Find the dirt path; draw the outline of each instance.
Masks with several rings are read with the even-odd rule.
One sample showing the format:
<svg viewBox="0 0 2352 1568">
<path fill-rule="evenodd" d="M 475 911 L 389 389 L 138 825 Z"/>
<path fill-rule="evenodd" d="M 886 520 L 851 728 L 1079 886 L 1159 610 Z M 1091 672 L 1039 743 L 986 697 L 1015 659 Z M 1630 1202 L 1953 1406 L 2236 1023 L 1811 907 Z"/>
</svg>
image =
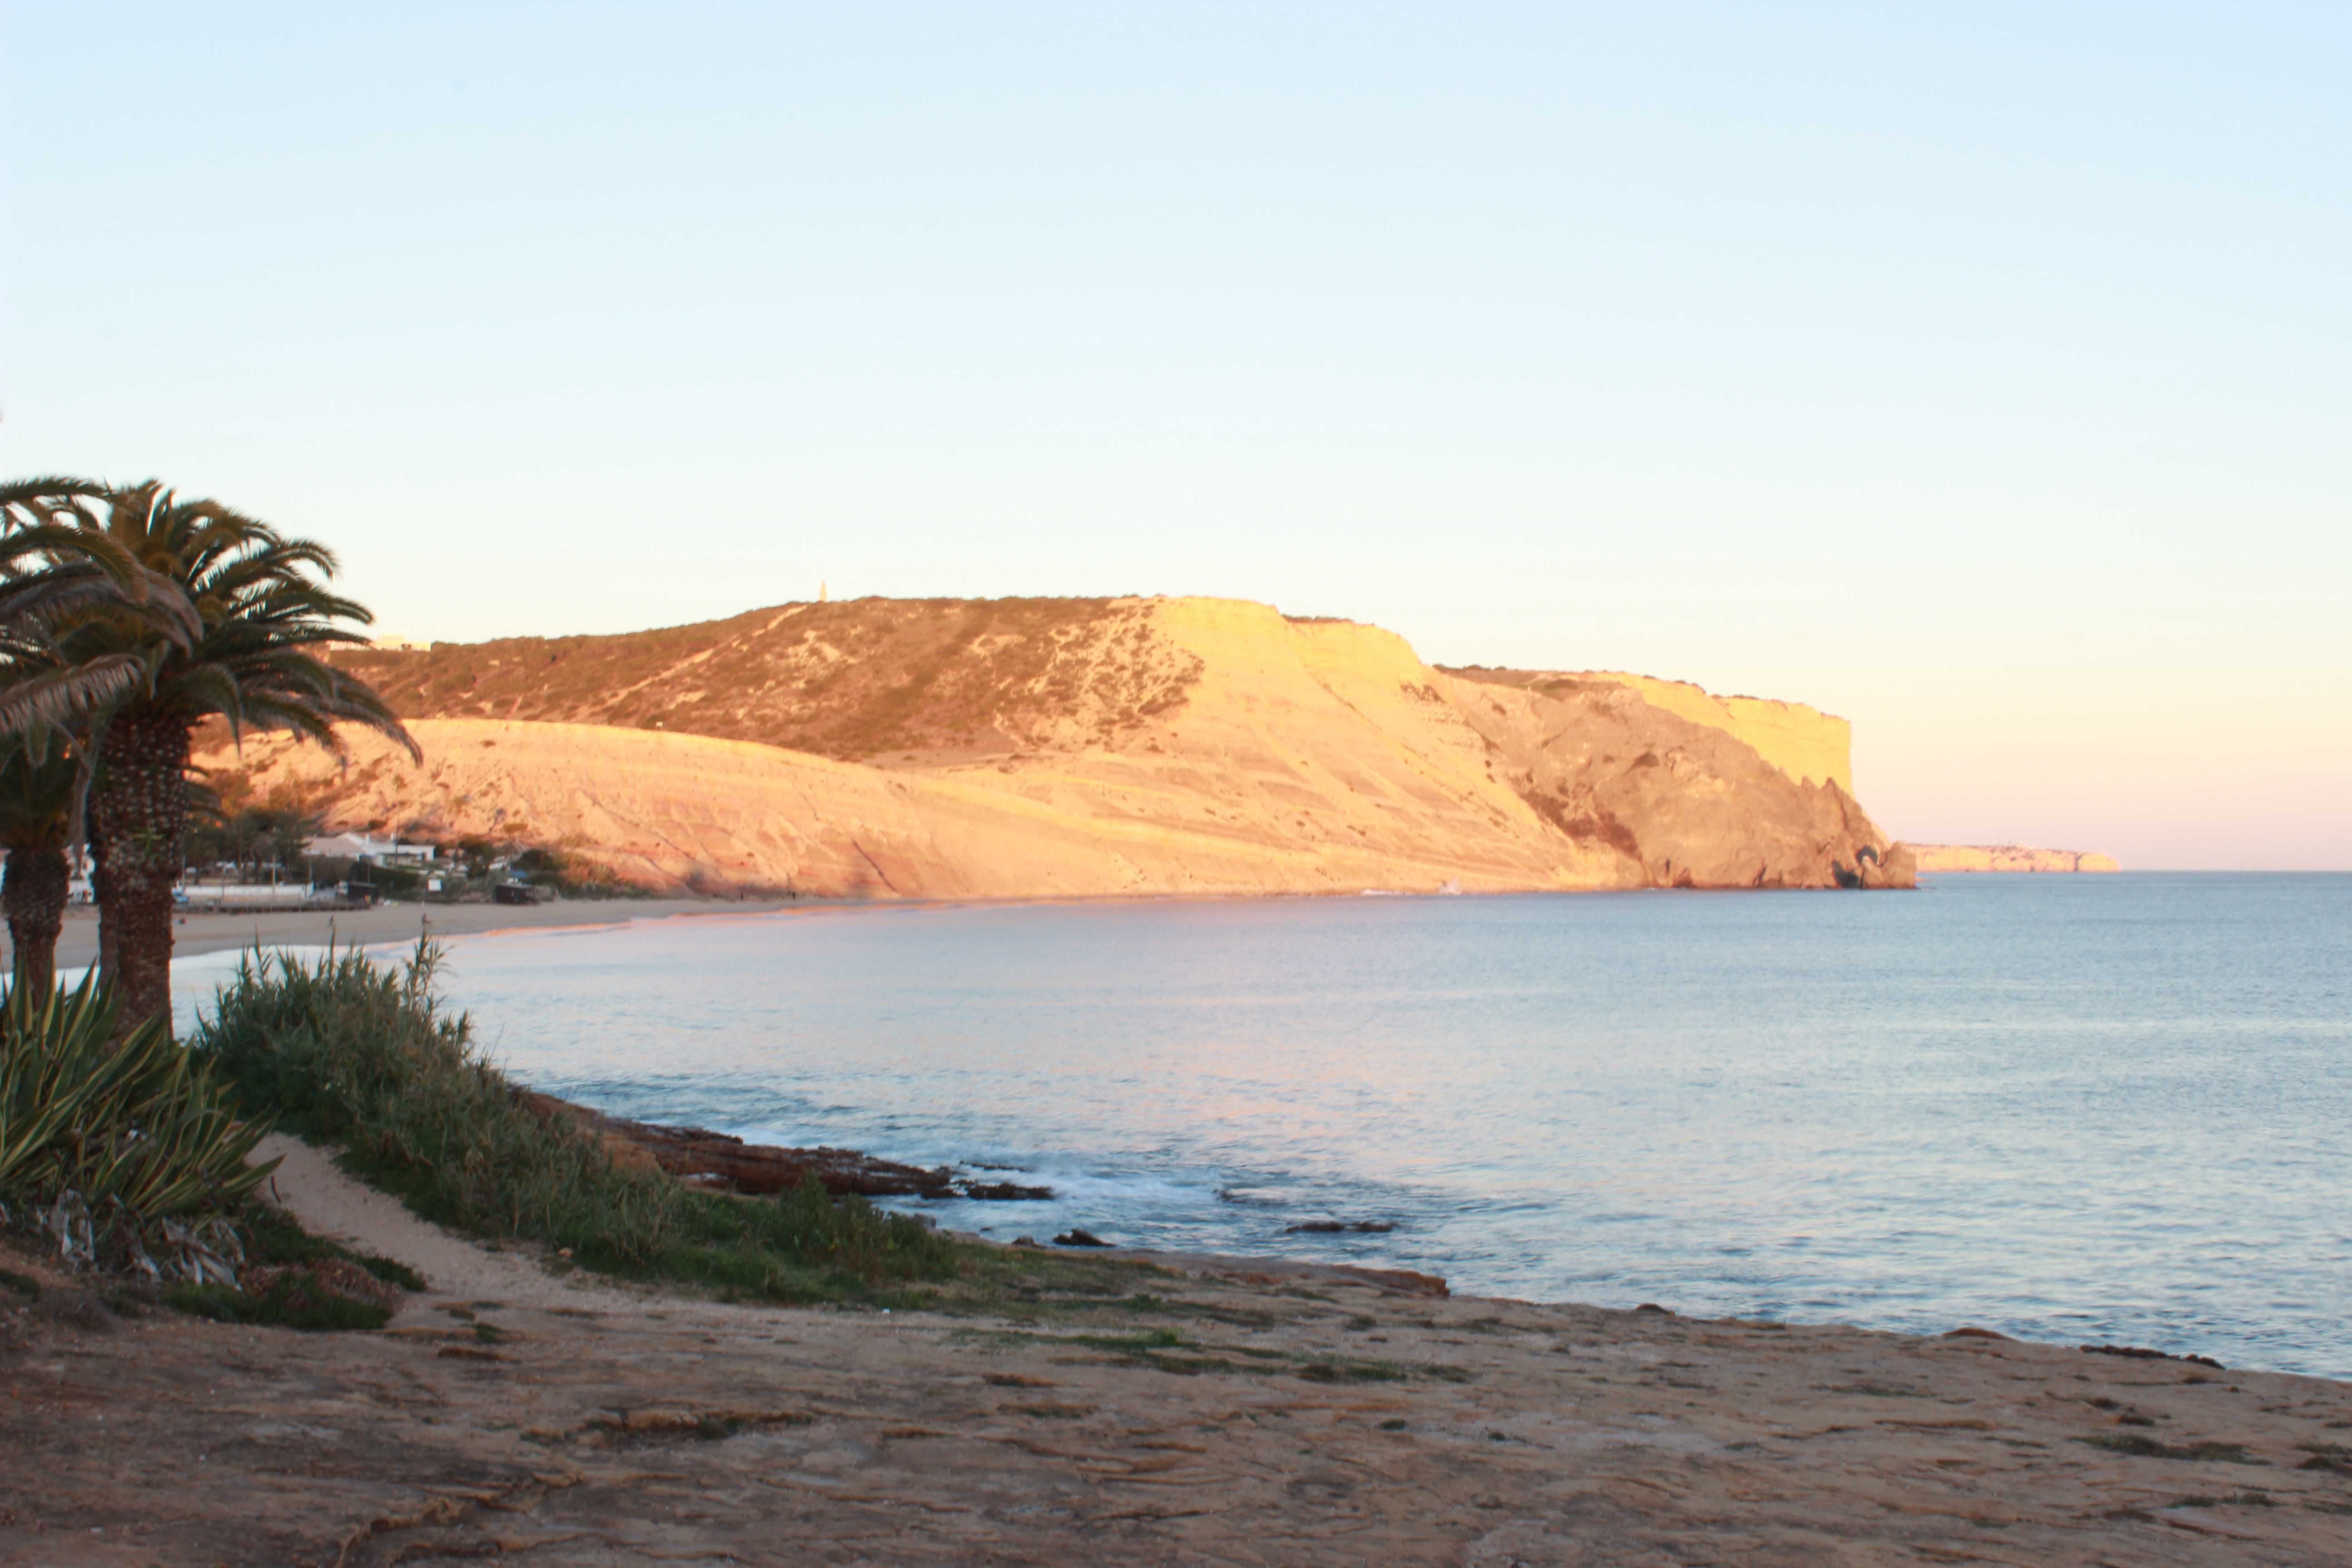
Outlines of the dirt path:
<svg viewBox="0 0 2352 1568">
<path fill-rule="evenodd" d="M 530 1260 L 445 1237 L 299 1150 L 278 1183 L 298 1215 L 417 1266 L 432 1284 L 378 1334 L 308 1335 L 215 1325 L 156 1312 L 126 1322 L 0 1298 L 0 1563 L 35 1565 L 383 1564 L 495 1556 L 531 1564 L 772 1563 L 1568 1564 L 2339 1564 L 2352 1560 L 2352 1387 L 1970 1336 L 1930 1339 L 1410 1294 L 1332 1272 L 1200 1258 L 1182 1273 L 1129 1264 L 1117 1298 L 1051 1293 L 995 1318 L 729 1306 L 551 1279 Z"/>
<path fill-rule="evenodd" d="M 587 1282 L 593 1277 L 558 1278 L 541 1267 L 535 1253 L 493 1249 L 448 1232 L 415 1215 L 398 1200 L 345 1175 L 324 1152 L 290 1136 L 274 1132 L 255 1150 L 255 1161 L 281 1160 L 268 1194 L 291 1214 L 309 1233 L 404 1262 L 425 1278 L 430 1290 L 423 1297 L 410 1298 L 403 1321 L 430 1310 L 434 1300 L 493 1297 L 517 1306 L 610 1310 L 640 1304 L 639 1295 Z"/>
</svg>

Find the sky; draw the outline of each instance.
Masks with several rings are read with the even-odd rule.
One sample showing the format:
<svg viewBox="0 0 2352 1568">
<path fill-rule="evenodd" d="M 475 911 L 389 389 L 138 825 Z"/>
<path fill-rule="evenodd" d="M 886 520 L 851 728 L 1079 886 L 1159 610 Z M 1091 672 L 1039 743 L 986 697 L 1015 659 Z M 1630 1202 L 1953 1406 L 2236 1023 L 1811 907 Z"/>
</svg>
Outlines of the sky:
<svg viewBox="0 0 2352 1568">
<path fill-rule="evenodd" d="M 2106 849 L 2137 868 L 2352 868 L 2352 9 L 2337 5 L 78 5 L 0 2 L 0 472 L 163 478 L 329 543 L 383 630 L 432 639 L 639 629 L 814 596 L 1201 593 L 1388 626 L 1433 662 L 1624 668 L 1810 702 L 1853 720 L 1858 795 L 1898 837 Z"/>
</svg>

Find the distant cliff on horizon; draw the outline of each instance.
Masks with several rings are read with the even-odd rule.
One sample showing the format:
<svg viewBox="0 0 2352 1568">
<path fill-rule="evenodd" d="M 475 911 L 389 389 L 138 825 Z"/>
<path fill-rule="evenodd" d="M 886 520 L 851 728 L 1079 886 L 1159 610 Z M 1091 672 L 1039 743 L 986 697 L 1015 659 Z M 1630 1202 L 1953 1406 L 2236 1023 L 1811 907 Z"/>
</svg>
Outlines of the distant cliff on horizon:
<svg viewBox="0 0 2352 1568">
<path fill-rule="evenodd" d="M 1910 845 L 1919 873 L 2114 873 L 2121 870 L 2116 858 L 2102 853 L 2042 848 L 2013 845 Z"/>
<path fill-rule="evenodd" d="M 646 888 L 847 897 L 998 897 L 1364 890 L 1909 886 L 1909 859 L 1852 799 L 1847 722 L 1808 708 L 1619 673 L 1433 668 L 1394 633 L 1349 621 L 1286 617 L 1264 604 L 1202 598 L 854 600 L 777 606 L 716 622 L 624 635 L 352 650 L 338 660 L 378 686 L 425 749 L 421 768 L 373 736 L 352 733 L 349 766 L 282 736 L 248 737 L 241 753 L 218 743 L 199 758 L 228 794 L 299 796 L 324 810 L 331 826 L 553 847 Z"/>
</svg>

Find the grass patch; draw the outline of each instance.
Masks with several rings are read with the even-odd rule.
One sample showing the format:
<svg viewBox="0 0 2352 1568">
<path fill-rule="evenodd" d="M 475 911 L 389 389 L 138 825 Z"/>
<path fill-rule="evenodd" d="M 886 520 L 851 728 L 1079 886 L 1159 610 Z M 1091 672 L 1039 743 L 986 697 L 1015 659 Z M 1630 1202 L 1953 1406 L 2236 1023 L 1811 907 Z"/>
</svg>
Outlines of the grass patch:
<svg viewBox="0 0 2352 1568">
<path fill-rule="evenodd" d="M 420 1292 L 429 1288 L 423 1277 L 411 1268 L 394 1259 L 362 1252 L 310 1235 L 289 1215 L 256 1205 L 240 1216 L 237 1226 L 244 1238 L 247 1263 L 278 1266 L 310 1264 L 333 1258 L 352 1262 L 376 1279 L 406 1291 Z"/>
<path fill-rule="evenodd" d="M 37 1299 L 41 1292 L 41 1288 L 37 1280 L 28 1276 L 11 1270 L 0 1268 L 0 1288 L 28 1299 Z"/>
<path fill-rule="evenodd" d="M 889 1286 L 958 1279 L 964 1251 L 917 1220 L 880 1211 L 861 1198 L 831 1199 L 814 1180 L 772 1200 L 696 1191 L 656 1172 L 620 1170 L 599 1145 L 568 1125 L 534 1116 L 475 1046 L 468 1018 L 445 1013 L 432 989 L 439 952 L 422 941 L 407 963 L 387 967 L 350 951 L 308 960 L 287 954 L 251 954 L 201 1022 L 190 1045 L 215 1063 L 240 1104 L 311 1139 L 341 1144 L 344 1167 L 432 1221 L 477 1237 L 530 1241 L 569 1251 L 574 1265 L 609 1276 L 698 1287 L 723 1298 L 795 1302 L 876 1298 Z"/>
<path fill-rule="evenodd" d="M 321 1291 L 296 1277 L 282 1278 L 258 1298 L 222 1285 L 182 1283 L 165 1290 L 165 1303 L 178 1311 L 226 1323 L 279 1326 L 304 1331 L 372 1331 L 383 1328 L 392 1315 L 387 1308 Z"/>
</svg>

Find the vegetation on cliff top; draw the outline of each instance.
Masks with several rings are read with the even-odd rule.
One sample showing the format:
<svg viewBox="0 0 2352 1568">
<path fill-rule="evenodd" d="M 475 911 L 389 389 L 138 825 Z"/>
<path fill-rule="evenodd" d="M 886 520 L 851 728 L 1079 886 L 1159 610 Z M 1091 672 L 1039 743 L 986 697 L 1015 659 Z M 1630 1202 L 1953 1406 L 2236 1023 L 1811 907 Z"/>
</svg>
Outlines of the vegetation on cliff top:
<svg viewBox="0 0 2352 1568">
<path fill-rule="evenodd" d="M 1110 599 L 871 600 L 766 607 L 725 620 L 625 634 L 437 645 L 428 651 L 346 650 L 335 663 L 372 681 L 404 718 L 489 718 L 652 729 L 751 742 L 856 762 L 895 752 L 1003 753 L 1071 738 L 1097 742 L 1180 702 L 1200 672 L 1199 660 L 1159 637 L 1142 604 Z"/>
</svg>

